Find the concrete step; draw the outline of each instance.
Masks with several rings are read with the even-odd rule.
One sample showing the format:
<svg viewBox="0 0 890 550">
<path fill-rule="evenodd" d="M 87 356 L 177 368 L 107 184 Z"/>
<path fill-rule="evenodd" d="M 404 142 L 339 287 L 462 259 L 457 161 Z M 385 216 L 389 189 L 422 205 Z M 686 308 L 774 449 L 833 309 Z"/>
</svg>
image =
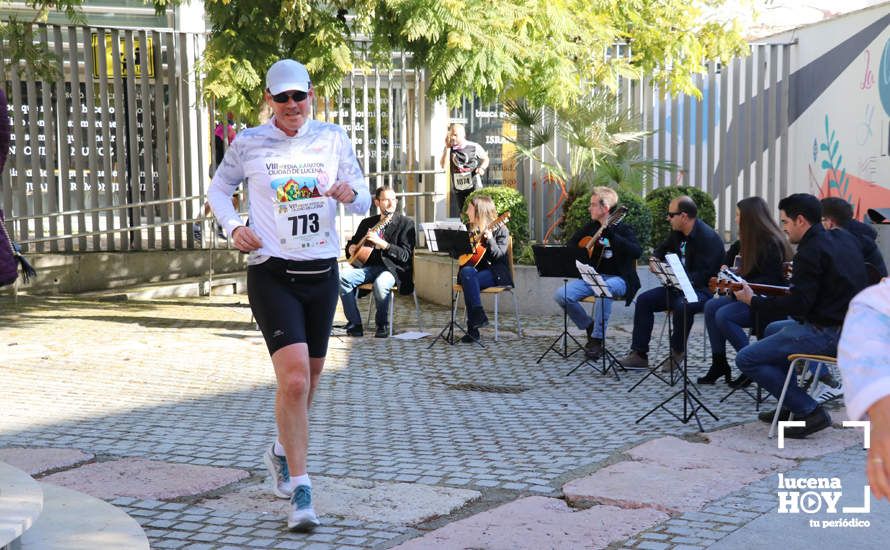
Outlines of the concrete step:
<svg viewBox="0 0 890 550">
<path fill-rule="evenodd" d="M 0 550 L 9 547 L 16 548 L 17 541 L 26 531 L 30 529 L 41 514 L 44 506 L 44 495 L 39 483 L 34 480 L 25 472 L 7 464 L 0 462 Z"/>
<path fill-rule="evenodd" d="M 149 543 L 147 537 L 139 524 L 123 511 L 101 500 L 85 494 L 48 483 L 40 483 L 45 498 L 43 512 L 33 525 L 21 538 L 21 550 L 43 550 L 47 549 L 60 550 L 149 550 Z"/>
<path fill-rule="evenodd" d="M 228 295 L 246 292 L 246 272 L 224 274 L 214 277 L 212 281 L 205 277 L 186 278 L 174 281 L 168 281 L 143 285 L 83 293 L 78 294 L 79 297 L 92 300 L 109 301 L 148 300 L 162 298 L 189 297 L 212 295 Z"/>
</svg>

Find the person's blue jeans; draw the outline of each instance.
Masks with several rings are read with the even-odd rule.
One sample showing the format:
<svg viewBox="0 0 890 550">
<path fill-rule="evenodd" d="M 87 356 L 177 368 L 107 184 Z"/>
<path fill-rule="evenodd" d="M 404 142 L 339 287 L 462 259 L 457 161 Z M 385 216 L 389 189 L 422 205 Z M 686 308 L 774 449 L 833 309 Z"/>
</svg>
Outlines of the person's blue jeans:
<svg viewBox="0 0 890 550">
<path fill-rule="evenodd" d="M 389 302 L 392 297 L 392 289 L 396 282 L 394 276 L 383 266 L 376 265 L 354 269 L 344 269 L 340 271 L 340 296 L 346 318 L 351 325 L 362 325 L 362 320 L 357 303 L 356 290 L 359 285 L 373 281 L 373 292 L 376 304 L 375 322 L 379 327 L 388 324 Z"/>
<path fill-rule="evenodd" d="M 763 339 L 747 346 L 737 354 L 736 363 L 741 372 L 750 377 L 777 398 L 780 396 L 790 363 L 786 357 L 795 353 L 803 353 L 835 356 L 837 349 L 837 345 L 840 335 L 840 327 L 821 327 L 792 320 L 775 321 L 767 326 Z M 789 409 L 798 417 L 810 414 L 819 404 L 793 381 L 789 385 L 783 406 Z"/>
<path fill-rule="evenodd" d="M 494 273 L 489 269 L 478 271 L 475 267 L 467 266 L 460 269 L 460 283 L 463 289 L 464 299 L 466 308 L 468 315 L 471 307 L 481 307 L 481 290 L 495 285 Z"/>
<path fill-rule="evenodd" d="M 640 293 L 636 299 L 631 349 L 643 354 L 647 354 L 649 350 L 649 344 L 654 326 L 654 313 L 668 310 L 672 311 L 673 330 L 671 336 L 671 350 L 678 352 L 685 352 L 688 334 L 694 322 L 694 315 L 702 311 L 706 303 L 711 299 L 712 295 L 703 291 L 696 290 L 698 301 L 693 303 L 686 304 L 682 294 L 677 291 L 667 291 L 662 286 Z M 685 330 L 683 330 L 684 305 L 686 305 L 686 319 Z"/>
<path fill-rule="evenodd" d="M 613 299 L 596 300 L 594 308 L 594 318 L 590 318 L 585 309 L 579 302 L 586 297 L 594 295 L 592 288 L 580 278 L 568 282 L 564 289 L 561 285 L 554 294 L 554 299 L 562 308 L 566 310 L 569 317 L 579 329 L 586 329 L 593 320 L 594 325 L 591 335 L 592 337 L 602 339 L 610 317 Z M 626 291 L 626 283 L 621 277 L 612 275 L 603 276 L 613 296 L 623 296 Z"/>
<path fill-rule="evenodd" d="M 737 352 L 749 344 L 749 338 L 744 329 L 752 326 L 753 316 L 749 306 L 728 296 L 722 296 L 710 299 L 704 307 L 704 314 L 709 340 L 713 354 L 726 356 L 726 341 L 730 343 Z"/>
</svg>

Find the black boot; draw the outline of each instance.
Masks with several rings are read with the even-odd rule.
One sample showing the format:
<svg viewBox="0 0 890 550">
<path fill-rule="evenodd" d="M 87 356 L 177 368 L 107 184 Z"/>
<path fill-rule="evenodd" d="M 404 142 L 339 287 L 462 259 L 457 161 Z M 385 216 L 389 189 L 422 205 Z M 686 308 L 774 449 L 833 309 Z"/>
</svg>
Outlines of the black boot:
<svg viewBox="0 0 890 550">
<path fill-rule="evenodd" d="M 751 378 L 744 374 L 741 374 L 739 377 L 727 383 L 731 388 L 738 389 L 744 388 L 750 385 L 753 381 Z"/>
<path fill-rule="evenodd" d="M 595 361 L 601 358 L 603 351 L 603 343 L 602 339 L 598 338 L 588 337 L 585 347 L 585 353 L 587 358 Z"/>
<path fill-rule="evenodd" d="M 715 383 L 720 377 L 724 377 L 727 384 L 731 383 L 731 369 L 724 354 L 714 354 L 712 360 L 712 364 L 706 375 L 697 379 L 697 384 L 710 385 Z"/>
<path fill-rule="evenodd" d="M 473 306 L 468 313 L 468 326 L 477 329 L 488 325 L 489 321 L 482 306 Z"/>
</svg>

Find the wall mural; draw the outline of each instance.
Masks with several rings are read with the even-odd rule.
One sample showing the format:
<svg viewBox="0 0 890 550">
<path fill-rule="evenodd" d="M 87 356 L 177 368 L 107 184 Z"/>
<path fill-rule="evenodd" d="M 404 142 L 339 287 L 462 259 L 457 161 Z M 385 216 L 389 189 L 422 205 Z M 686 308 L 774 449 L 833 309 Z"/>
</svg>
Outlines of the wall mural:
<svg viewBox="0 0 890 550">
<path fill-rule="evenodd" d="M 837 110 L 824 114 L 824 127 L 822 133 L 814 138 L 812 162 L 809 167 L 809 183 L 819 197 L 842 197 L 853 205 L 856 219 L 864 219 L 869 208 L 890 208 L 890 181 L 886 167 L 890 162 L 890 39 L 885 39 L 879 63 L 875 68 L 873 50 L 867 47 L 856 61 L 857 67 L 853 107 L 860 112 L 853 118 L 847 121 Z M 842 122 L 835 127 L 832 117 L 837 117 Z"/>
</svg>

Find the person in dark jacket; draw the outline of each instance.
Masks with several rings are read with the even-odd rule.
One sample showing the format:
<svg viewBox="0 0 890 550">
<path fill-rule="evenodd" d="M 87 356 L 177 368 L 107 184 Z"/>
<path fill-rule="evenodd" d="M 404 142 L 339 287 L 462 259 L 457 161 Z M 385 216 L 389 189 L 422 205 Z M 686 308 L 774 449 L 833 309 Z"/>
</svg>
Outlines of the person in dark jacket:
<svg viewBox="0 0 890 550">
<path fill-rule="evenodd" d="M 413 257 L 416 240 L 415 224 L 411 218 L 402 215 L 396 211 L 397 199 L 395 193 L 391 188 L 384 186 L 376 189 L 374 201 L 380 214 L 363 219 L 352 238 L 347 242 L 345 250 L 348 259 L 356 252 L 361 239 L 366 238 L 364 245 L 371 248 L 370 254 L 365 263 L 358 268 L 340 270 L 340 296 L 347 322 L 346 334 L 350 336 L 363 336 L 363 327 L 356 296 L 357 287 L 367 282 L 373 282 L 373 292 L 376 304 L 376 325 L 375 338 L 386 338 L 389 333 L 389 302 L 392 298 L 392 287 L 398 283 L 399 294 L 411 294 L 413 290 Z"/>
<path fill-rule="evenodd" d="M 613 296 L 624 298 L 626 305 L 630 305 L 641 285 L 636 270 L 636 260 L 642 255 L 642 249 L 632 228 L 625 224 L 614 224 L 605 228 L 591 248 L 580 247 L 581 240 L 586 237 L 592 238 L 608 221 L 618 203 L 618 194 L 610 187 L 593 187 L 588 210 L 592 220 L 570 237 L 567 245 L 577 250 L 577 259 L 593 267 L 603 276 Z M 594 307 L 594 314 L 592 320 L 579 301 L 594 294 L 592 288 L 581 279 L 576 279 L 554 292 L 554 300 L 567 311 L 568 315 L 579 329 L 585 329 L 587 335 L 586 354 L 592 360 L 599 359 L 602 354 L 602 343 L 611 312 L 612 300 L 597 300 Z"/>
<path fill-rule="evenodd" d="M 695 314 L 702 311 L 706 303 L 712 296 L 708 288 L 709 280 L 719 271 L 724 255 L 724 243 L 713 229 L 697 217 L 697 206 L 689 196 L 681 196 L 671 201 L 667 214 L 672 230 L 667 239 L 653 251 L 653 256 L 663 261 L 666 254 L 673 253 L 678 255 L 698 298 L 696 302 L 686 304 L 683 294 L 675 290 L 667 291 L 661 287 L 648 290 L 638 295 L 635 308 L 633 333 L 630 353 L 619 361 L 627 369 L 648 369 L 648 357 L 649 343 L 654 325 L 654 312 L 671 310 L 674 330 L 672 334 L 670 360 L 664 366 L 670 369 L 683 362 L 688 334 L 693 324 Z"/>
<path fill-rule="evenodd" d="M 742 349 L 735 358 L 738 368 L 777 398 L 781 395 L 789 366 L 788 355 L 796 353 L 835 356 L 842 326 L 850 300 L 867 285 L 865 262 L 855 236 L 844 230 L 827 230 L 820 224 L 821 210 L 819 199 L 809 194 L 799 193 L 783 198 L 779 203 L 781 224 L 791 243 L 797 246 L 789 295 L 769 297 L 755 296 L 749 285 L 734 293 L 738 300 L 750 305 L 752 312 L 779 312 L 793 319 L 773 322 L 767 327 L 764 338 Z M 804 420 L 805 426 L 785 428 L 784 437 L 801 438 L 830 426 L 831 418 L 821 405 L 794 382 L 788 385 L 780 420 L 787 420 L 792 412 L 796 420 Z M 775 410 L 759 414 L 759 420 L 771 423 Z"/>
<path fill-rule="evenodd" d="M 738 274 L 748 282 L 778 286 L 784 284 L 783 269 L 784 263 L 792 258 L 792 251 L 787 239 L 773 218 L 766 202 L 760 197 L 749 197 L 737 202 L 736 219 L 741 238 L 731 246 L 724 259 L 724 265 L 731 266 L 737 264 Z M 754 317 L 748 305 L 738 301 L 731 294 L 710 299 L 704 309 L 707 332 L 712 351 L 712 364 L 707 374 L 697 380 L 699 384 L 713 384 L 722 376 L 731 387 L 745 387 L 752 381 L 749 377 L 742 375 L 735 380 L 731 380 L 731 368 L 726 357 L 727 340 L 737 352 L 749 344 L 749 338 L 744 329 L 753 326 L 757 335 L 762 335 L 762 329 L 770 322 L 777 320 L 776 316 L 767 312 Z M 741 262 L 734 262 L 738 255 Z"/>
<path fill-rule="evenodd" d="M 881 277 L 886 277 L 888 273 L 884 260 L 876 242 L 877 232 L 874 228 L 853 218 L 853 209 L 850 203 L 839 197 L 828 197 L 821 200 L 822 211 L 821 224 L 827 229 L 834 229 L 841 228 L 847 230 L 859 239 L 864 259 L 867 264 L 867 271 L 870 278 L 869 282 L 873 284 L 878 282 Z"/>
<path fill-rule="evenodd" d="M 458 281 L 462 286 L 467 314 L 467 334 L 460 339 L 465 343 L 471 343 L 480 340 L 479 328 L 488 325 L 488 320 L 481 302 L 481 290 L 494 286 L 514 286 L 508 260 L 509 232 L 505 224 L 494 228 L 490 227 L 497 218 L 496 208 L 491 196 L 480 194 L 472 198 L 467 204 L 468 230 L 479 235 L 479 245 L 485 248 L 485 254 L 476 266 L 464 264 L 459 271 Z"/>
</svg>

